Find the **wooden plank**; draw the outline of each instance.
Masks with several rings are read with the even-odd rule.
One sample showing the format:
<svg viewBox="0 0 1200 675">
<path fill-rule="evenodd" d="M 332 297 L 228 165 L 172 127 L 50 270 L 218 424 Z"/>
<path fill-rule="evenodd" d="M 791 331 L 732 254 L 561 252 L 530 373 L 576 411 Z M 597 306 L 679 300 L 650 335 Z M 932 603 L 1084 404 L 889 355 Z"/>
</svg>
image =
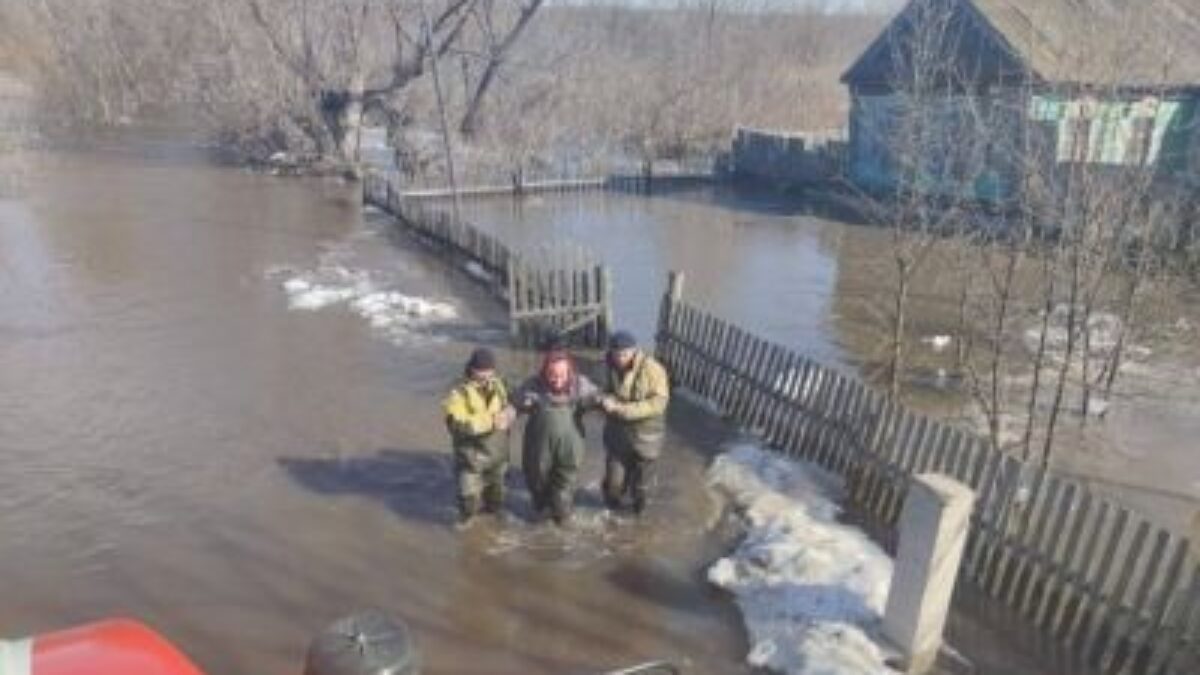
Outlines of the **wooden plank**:
<svg viewBox="0 0 1200 675">
<path fill-rule="evenodd" d="M 835 420 L 834 416 L 835 408 L 842 396 L 843 382 L 836 372 L 830 369 L 826 369 L 826 383 L 824 395 L 817 399 L 817 414 L 815 418 L 816 424 L 811 435 L 808 455 L 828 470 L 829 440 Z"/>
<path fill-rule="evenodd" d="M 698 373 L 701 378 L 702 385 L 701 390 L 704 396 L 719 409 L 718 395 L 720 372 L 719 361 L 724 342 L 726 338 L 724 328 L 718 320 L 710 315 L 697 311 L 697 315 L 701 322 L 700 326 L 702 343 L 698 365 Z"/>
<path fill-rule="evenodd" d="M 1088 561 L 1081 558 L 1081 544 L 1085 541 L 1084 533 L 1088 530 L 1093 507 L 1093 495 L 1087 489 L 1079 489 L 1079 501 L 1073 507 L 1066 527 L 1067 539 L 1062 554 L 1058 573 L 1060 581 L 1055 605 L 1051 611 L 1050 603 L 1044 603 L 1043 611 L 1046 617 L 1037 621 L 1037 625 L 1044 626 L 1052 635 L 1057 635 L 1061 629 L 1064 616 L 1072 600 L 1078 596 L 1081 577 Z"/>
<path fill-rule="evenodd" d="M 1104 627 L 1108 629 L 1105 644 L 1110 647 L 1119 643 L 1124 637 L 1131 623 L 1123 618 L 1131 611 L 1134 598 L 1127 602 L 1127 595 L 1134 582 L 1140 561 L 1146 553 L 1144 546 L 1152 528 L 1148 521 L 1140 519 L 1130 546 L 1127 552 L 1116 584 L 1111 593 L 1107 594 L 1107 601 L 1104 606 L 1104 611 L 1096 613 L 1098 617 L 1103 617 L 1104 621 L 1097 621 L 1096 632 L 1090 634 L 1084 645 L 1082 652 L 1087 659 L 1098 649 L 1101 663 L 1106 671 L 1111 664 L 1110 648 L 1097 643 Z M 1103 594 L 1103 586 L 1099 589 Z"/>
<path fill-rule="evenodd" d="M 1125 575 L 1125 568 L 1113 564 L 1122 541 L 1131 515 L 1129 511 L 1123 508 L 1118 508 L 1114 528 L 1110 534 L 1104 554 L 1100 561 L 1101 570 L 1091 589 L 1095 599 L 1081 635 L 1080 652 L 1088 662 L 1092 662 L 1092 651 L 1110 614 L 1107 600 L 1114 596 L 1109 591 L 1110 586 L 1115 587 Z M 1138 552 L 1132 546 L 1127 549 L 1126 563 L 1133 564 L 1130 556 Z M 1144 540 L 1145 532 L 1139 527 L 1135 530 Z"/>
<path fill-rule="evenodd" d="M 980 456 L 981 468 L 978 481 L 978 499 L 972 515 L 973 532 L 967 543 L 966 566 L 970 571 L 971 576 L 982 588 L 985 583 L 986 556 L 984 555 L 998 535 L 997 519 L 1000 485 L 1003 469 L 1003 456 L 998 453 L 989 453 L 982 450 L 982 443 L 976 438 L 976 446 L 981 449 Z"/>
<path fill-rule="evenodd" d="M 1047 489 L 1043 490 L 1043 495 L 1031 513 L 1032 521 L 1028 536 L 1021 541 L 1017 563 L 1017 569 L 1014 575 L 1015 583 L 1010 599 L 1009 605 L 1023 614 L 1029 611 L 1027 596 L 1031 593 L 1030 589 L 1036 585 L 1036 581 L 1042 572 L 1038 565 L 1038 559 L 1042 552 L 1046 533 L 1057 511 L 1064 486 L 1062 479 L 1056 476 L 1050 476 Z"/>
<path fill-rule="evenodd" d="M 999 559 L 999 568 L 995 580 L 993 597 L 1007 601 L 1010 607 L 1015 596 L 1016 577 L 1024 562 L 1021 553 L 1021 548 L 1028 539 L 1049 483 L 1047 473 L 1043 468 L 1032 469 L 1033 481 L 1027 499 L 1015 509 L 1011 509 L 1010 523 L 1013 527 L 1011 535 L 1005 538 Z"/>
<path fill-rule="evenodd" d="M 760 389 L 758 379 L 762 366 L 762 360 L 766 353 L 767 347 L 765 342 L 756 336 L 747 333 L 747 342 L 743 351 L 740 355 L 736 367 L 739 383 L 738 392 L 734 406 L 735 412 L 735 417 L 745 429 L 751 433 L 757 433 L 753 423 L 756 409 L 759 402 L 759 395 Z"/>
<path fill-rule="evenodd" d="M 719 320 L 706 313 L 697 311 L 703 322 L 704 337 L 705 345 L 701 352 L 700 366 L 704 384 L 705 397 L 720 409 L 720 403 L 718 398 L 722 375 L 720 365 L 721 351 L 727 338 L 725 328 Z"/>
<path fill-rule="evenodd" d="M 1028 547 L 1031 554 L 1030 559 L 1026 564 L 1026 579 L 1017 608 L 1018 612 L 1036 621 L 1039 609 L 1035 601 L 1044 600 L 1052 595 L 1051 586 L 1057 564 L 1057 556 L 1062 543 L 1061 534 L 1075 497 L 1076 486 L 1055 477 L 1047 497 L 1043 514 L 1039 519 L 1036 532 Z"/>
<path fill-rule="evenodd" d="M 1197 664 L 1200 664 L 1200 601 L 1193 603 L 1189 627 L 1185 632 L 1185 642 L 1176 658 L 1172 663 L 1176 673 L 1191 675 L 1196 673 Z"/>
<path fill-rule="evenodd" d="M 752 426 L 754 407 L 757 402 L 757 383 L 756 379 L 759 361 L 765 351 L 765 343 L 756 336 L 746 331 L 742 331 L 745 337 L 745 341 L 743 349 L 738 355 L 735 371 L 737 375 L 737 392 L 735 398 L 735 406 L 737 410 L 737 418 L 742 426 L 751 433 L 755 432 Z"/>
<path fill-rule="evenodd" d="M 929 418 L 926 439 L 919 447 L 913 457 L 913 461 L 909 468 L 908 472 L 911 476 L 928 472 L 932 469 L 937 452 L 944 444 L 949 431 L 947 426 Z"/>
<path fill-rule="evenodd" d="M 714 362 L 713 397 L 723 411 L 728 415 L 729 409 L 730 393 L 734 385 L 732 371 L 729 364 L 740 345 L 739 331 L 733 326 L 719 319 L 713 318 L 717 330 L 719 347 L 715 354 L 716 358 Z"/>
<path fill-rule="evenodd" d="M 744 380 L 742 410 L 742 417 L 745 428 L 758 435 L 761 431 L 757 424 L 757 420 L 762 412 L 763 399 L 767 392 L 762 383 L 763 373 L 767 368 L 766 361 L 770 353 L 770 345 L 759 336 L 751 336 L 750 343 L 750 352 L 743 375 Z"/>
<path fill-rule="evenodd" d="M 786 373 L 792 355 L 778 344 L 771 344 L 766 367 L 766 403 L 758 423 L 762 427 L 764 437 L 770 445 L 778 447 L 778 442 L 773 433 L 778 429 L 778 419 L 780 412 L 782 399 L 778 390 Z"/>
<path fill-rule="evenodd" d="M 845 403 L 848 397 L 849 385 L 845 377 L 833 371 L 831 375 L 833 384 L 831 395 L 826 413 L 822 417 L 822 424 L 818 432 L 815 450 L 818 463 L 829 470 L 835 471 L 837 447 L 837 439 L 840 423 L 843 418 Z"/>
<path fill-rule="evenodd" d="M 1009 524 L 1015 510 L 1020 507 L 1015 503 L 1022 488 L 1024 467 L 1020 461 L 1010 456 L 1004 456 L 998 478 L 1001 482 L 997 486 L 997 498 L 994 525 L 994 534 L 986 552 L 983 587 L 992 597 L 998 596 L 997 588 L 1001 582 L 1003 568 L 1000 563 L 1005 553 L 1010 528 Z"/>
<path fill-rule="evenodd" d="M 703 359 L 707 357 L 710 324 L 707 317 L 696 311 L 695 307 L 683 304 L 683 309 L 688 325 L 688 340 L 690 348 L 690 354 L 691 390 L 704 399 L 712 400 L 712 396 L 709 397 L 706 366 Z"/>
<path fill-rule="evenodd" d="M 1089 607 L 1097 596 L 1093 591 L 1093 579 L 1102 572 L 1106 562 L 1098 559 L 1098 554 L 1112 538 L 1111 534 L 1116 525 L 1112 504 L 1106 500 L 1094 498 L 1098 504 L 1096 517 L 1085 539 L 1085 546 L 1077 579 L 1078 597 L 1069 620 L 1064 622 L 1064 632 L 1060 635 L 1070 644 L 1074 644 L 1081 629 Z"/>
<path fill-rule="evenodd" d="M 708 394 L 702 368 L 702 350 L 706 347 L 707 338 L 705 318 L 701 316 L 690 306 L 682 305 L 680 309 L 688 352 L 687 362 L 685 368 L 687 385 L 695 394 L 707 399 Z"/>
<path fill-rule="evenodd" d="M 851 390 L 838 438 L 837 445 L 841 448 L 835 467 L 839 474 L 849 477 L 853 474 L 855 480 L 865 452 L 865 444 L 861 441 L 866 432 L 867 416 L 869 401 L 868 391 L 861 383 L 851 380 Z"/>
<path fill-rule="evenodd" d="M 782 445 L 790 456 L 799 456 L 806 428 L 810 421 L 810 413 L 800 400 L 800 395 L 807 383 L 811 383 L 814 376 L 814 365 L 807 359 L 801 359 L 800 364 L 800 371 L 794 381 L 789 383 L 789 391 L 786 399 L 788 403 L 788 423 L 784 433 L 784 439 Z"/>
<path fill-rule="evenodd" d="M 916 424 L 912 435 L 897 457 L 897 465 L 900 471 L 900 479 L 893 485 L 894 489 L 890 502 L 887 507 L 886 522 L 893 522 L 899 517 L 911 478 L 918 463 L 919 459 L 930 440 L 930 434 L 934 427 L 932 421 L 924 416 L 916 416 Z"/>
<path fill-rule="evenodd" d="M 783 433 L 789 412 L 787 401 L 784 391 L 789 377 L 798 361 L 798 357 L 792 352 L 777 347 L 775 357 L 775 365 L 780 375 L 777 385 L 774 389 L 771 404 L 768 411 L 766 423 L 765 436 L 768 443 L 777 448 L 784 449 L 784 442 Z"/>
<path fill-rule="evenodd" d="M 1165 628 L 1158 634 L 1153 647 L 1149 666 L 1146 672 L 1155 675 L 1165 675 L 1173 670 L 1172 665 L 1178 662 L 1178 656 L 1186 653 L 1185 640 L 1189 633 L 1195 634 L 1188 628 L 1200 625 L 1200 565 L 1193 564 L 1189 583 L 1182 587 L 1180 593 L 1171 595 L 1168 599 L 1169 606 L 1163 624 Z"/>
<path fill-rule="evenodd" d="M 950 468 L 951 475 L 964 484 L 971 488 L 978 496 L 978 480 L 979 470 L 978 465 L 983 455 L 978 437 L 973 434 L 964 433 L 960 435 L 961 444 L 958 446 L 954 460 Z"/>
<path fill-rule="evenodd" d="M 1034 625 L 1042 628 L 1049 619 L 1052 601 L 1061 602 L 1067 590 L 1064 581 L 1069 550 L 1068 525 L 1078 513 L 1077 508 L 1082 495 L 1085 491 L 1073 482 L 1067 482 L 1061 498 L 1055 509 L 1055 518 L 1046 542 L 1040 549 L 1045 557 L 1041 563 L 1043 583 L 1036 606 L 1030 606 Z M 1033 602 L 1027 597 L 1026 603 Z"/>
<path fill-rule="evenodd" d="M 894 410 L 896 431 L 892 442 L 888 444 L 889 450 L 886 464 L 888 473 L 870 509 L 885 522 L 891 522 L 890 515 L 891 503 L 897 498 L 896 494 L 902 488 L 897 484 L 905 480 L 903 469 L 904 454 L 909 446 L 918 424 L 918 418 L 910 412 L 898 406 Z"/>
<path fill-rule="evenodd" d="M 1133 614 L 1136 626 L 1129 640 L 1124 663 L 1120 664 L 1123 673 L 1145 672 L 1150 655 L 1150 649 L 1163 626 L 1172 593 L 1183 580 L 1183 565 L 1186 560 L 1189 546 L 1185 539 L 1165 533 L 1168 540 L 1167 545 L 1170 553 L 1160 575 L 1147 574 L 1145 578 L 1153 580 L 1153 587 L 1148 589 L 1144 599 L 1137 604 Z M 1160 554 L 1150 558 L 1157 565 L 1161 558 Z"/>
<path fill-rule="evenodd" d="M 828 406 L 828 400 L 831 396 L 834 384 L 827 371 L 820 367 L 813 367 L 815 392 L 812 392 L 813 397 L 806 408 L 809 412 L 803 432 L 803 436 L 800 440 L 799 455 L 806 459 L 813 459 L 815 452 L 815 444 L 824 421 L 823 417 Z"/>
<path fill-rule="evenodd" d="M 862 386 L 851 378 L 843 376 L 845 390 L 843 400 L 837 409 L 832 437 L 829 441 L 833 455 L 830 463 L 833 471 L 847 478 L 855 461 L 856 450 L 853 436 L 858 418 L 858 411 L 863 395 Z"/>
<path fill-rule="evenodd" d="M 774 433 L 777 428 L 777 422 L 780 400 L 779 390 L 786 372 L 787 362 L 789 354 L 778 345 L 773 343 L 769 345 L 764 368 L 763 403 L 755 422 L 759 430 L 764 443 L 773 448 L 779 449 Z"/>
</svg>

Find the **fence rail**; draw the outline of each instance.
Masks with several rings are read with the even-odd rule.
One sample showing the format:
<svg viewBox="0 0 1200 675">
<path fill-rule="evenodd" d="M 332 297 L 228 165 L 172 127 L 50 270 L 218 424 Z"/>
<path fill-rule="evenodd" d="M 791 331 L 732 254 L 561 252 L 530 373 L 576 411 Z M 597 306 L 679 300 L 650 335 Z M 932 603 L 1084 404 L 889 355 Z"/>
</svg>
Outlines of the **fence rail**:
<svg viewBox="0 0 1200 675">
<path fill-rule="evenodd" d="M 611 283 L 608 269 L 580 247 L 560 247 L 553 251 L 539 251 L 538 261 L 514 251 L 497 237 L 428 204 L 426 198 L 414 198 L 396 189 L 394 181 L 379 173 L 369 173 L 364 180 L 364 201 L 395 217 L 398 224 L 440 253 L 463 263 L 468 274 L 508 306 L 512 336 L 518 341 L 534 345 L 550 332 L 561 335 L 580 346 L 602 347 L 611 325 Z"/>
<path fill-rule="evenodd" d="M 983 438 L 910 411 L 854 380 L 682 302 L 682 279 L 674 274 L 660 310 L 657 351 L 679 385 L 715 403 L 727 415 L 777 451 L 818 464 L 845 477 L 850 500 L 889 527 L 897 521 L 912 475 L 928 472 L 945 473 L 972 487 L 978 496 L 960 575 L 1104 672 L 1173 675 L 1200 674 L 1200 557 L 1188 540 L 1091 491 L 1086 486 L 994 450 Z"/>
</svg>

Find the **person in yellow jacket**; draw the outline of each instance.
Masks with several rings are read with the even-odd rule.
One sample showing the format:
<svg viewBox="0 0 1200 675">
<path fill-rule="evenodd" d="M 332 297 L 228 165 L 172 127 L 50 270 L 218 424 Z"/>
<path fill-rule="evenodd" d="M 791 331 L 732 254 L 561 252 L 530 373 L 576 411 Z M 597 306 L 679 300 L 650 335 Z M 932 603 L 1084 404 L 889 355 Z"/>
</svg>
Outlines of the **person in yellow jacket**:
<svg viewBox="0 0 1200 675">
<path fill-rule="evenodd" d="M 660 456 L 665 437 L 665 414 L 669 401 L 669 379 L 665 368 L 654 358 L 638 349 L 635 338 L 629 332 L 619 331 L 610 338 L 607 359 L 607 376 L 604 395 L 600 402 L 607 416 L 602 439 L 606 450 L 606 464 L 602 490 L 607 507 L 613 510 L 621 508 L 624 495 L 630 495 L 634 512 L 640 515 L 646 507 L 648 487 L 652 481 L 655 462 Z"/>
<path fill-rule="evenodd" d="M 458 504 L 461 522 L 466 523 L 481 512 L 498 514 L 502 510 L 505 492 L 505 477 L 509 462 L 509 430 L 513 417 L 510 410 L 507 389 L 497 372 L 494 353 L 484 347 L 474 350 L 466 366 L 463 379 L 453 388 L 443 403 L 446 423 L 453 447 Z"/>
</svg>

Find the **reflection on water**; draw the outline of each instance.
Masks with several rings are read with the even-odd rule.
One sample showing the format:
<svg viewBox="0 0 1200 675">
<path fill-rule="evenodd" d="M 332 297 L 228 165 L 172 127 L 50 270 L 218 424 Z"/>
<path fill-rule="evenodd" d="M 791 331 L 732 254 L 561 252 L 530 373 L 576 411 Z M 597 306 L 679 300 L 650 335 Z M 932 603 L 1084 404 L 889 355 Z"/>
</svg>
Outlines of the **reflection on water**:
<svg viewBox="0 0 1200 675">
<path fill-rule="evenodd" d="M 693 302 L 779 343 L 798 348 L 829 364 L 841 364 L 847 360 L 831 320 L 830 305 L 837 280 L 837 240 L 844 236 L 876 237 L 881 233 L 864 227 L 848 232 L 844 226 L 807 215 L 799 203 L 760 195 L 747 195 L 734 191 L 701 189 L 663 194 L 652 199 L 621 195 L 591 194 L 568 198 L 534 197 L 523 200 L 481 200 L 464 203 L 464 216 L 484 228 L 495 231 L 522 250 L 564 238 L 584 243 L 613 268 L 616 322 L 632 327 L 643 338 L 651 340 L 668 270 L 684 271 L 687 275 L 685 295 Z"/>
<path fill-rule="evenodd" d="M 0 201 L 0 580 L 0 636 L 27 635 L 109 615 L 135 615 L 164 630 L 213 674 L 298 672 L 309 638 L 334 618 L 361 607 L 379 606 L 411 622 L 433 674 L 472 671 L 539 673 L 589 672 L 649 658 L 692 659 L 696 672 L 737 673 L 744 647 L 735 609 L 701 583 L 698 571 L 722 545 L 703 531 L 707 496 L 678 486 L 700 484 L 704 460 L 684 439 L 672 438 L 663 516 L 681 525 L 659 532 L 597 522 L 568 539 L 523 522 L 522 490 L 513 490 L 514 522 L 461 534 L 454 531 L 447 445 L 438 404 L 472 342 L 504 337 L 501 308 L 476 293 L 461 277 L 386 235 L 387 223 L 360 212 L 355 186 L 316 180 L 282 180 L 211 166 L 161 144 L 149 151 L 122 149 L 38 157 L 26 202 Z M 335 266 L 345 270 L 354 294 L 318 308 L 290 308 L 289 279 L 320 286 Z M 639 594 L 625 582 L 629 556 L 671 560 L 653 573 L 681 589 L 669 605 Z M 585 480 L 599 476 L 598 433 L 593 433 Z M 591 484 L 584 498 L 599 501 Z"/>
</svg>

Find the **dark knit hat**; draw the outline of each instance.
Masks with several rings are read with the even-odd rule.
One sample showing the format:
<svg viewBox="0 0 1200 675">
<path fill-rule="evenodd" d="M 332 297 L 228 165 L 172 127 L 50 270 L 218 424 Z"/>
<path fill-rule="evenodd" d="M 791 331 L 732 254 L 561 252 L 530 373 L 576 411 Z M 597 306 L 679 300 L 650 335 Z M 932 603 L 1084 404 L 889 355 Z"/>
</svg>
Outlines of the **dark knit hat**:
<svg viewBox="0 0 1200 675">
<path fill-rule="evenodd" d="M 494 370 L 496 366 L 496 359 L 494 353 L 488 348 L 481 347 L 473 351 L 467 363 L 466 368 L 468 372 L 473 371 Z"/>
<path fill-rule="evenodd" d="M 628 331 L 621 330 L 612 334 L 609 341 L 609 348 L 615 351 L 636 348 L 637 342 L 633 334 Z"/>
</svg>

